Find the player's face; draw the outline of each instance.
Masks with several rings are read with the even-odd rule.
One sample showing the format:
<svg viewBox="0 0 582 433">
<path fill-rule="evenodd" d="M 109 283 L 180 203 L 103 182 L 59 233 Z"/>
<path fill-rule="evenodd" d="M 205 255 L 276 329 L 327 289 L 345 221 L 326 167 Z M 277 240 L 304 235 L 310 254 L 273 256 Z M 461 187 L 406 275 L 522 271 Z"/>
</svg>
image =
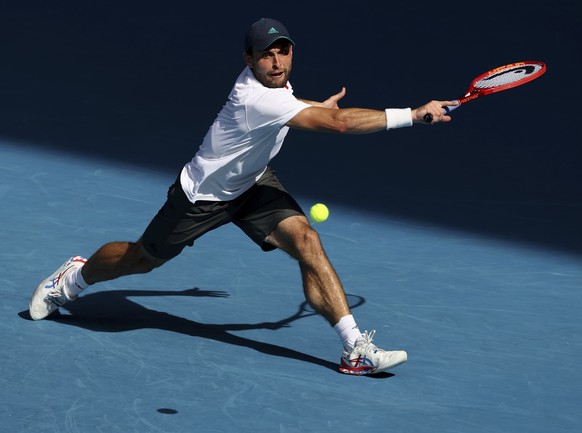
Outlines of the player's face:
<svg viewBox="0 0 582 433">
<path fill-rule="evenodd" d="M 279 88 L 283 87 L 287 84 L 292 67 L 293 47 L 288 41 L 277 41 L 265 50 L 253 50 L 252 56 L 245 53 L 245 61 L 249 67 L 253 70 L 255 76 L 260 83 L 269 88 Z"/>
</svg>

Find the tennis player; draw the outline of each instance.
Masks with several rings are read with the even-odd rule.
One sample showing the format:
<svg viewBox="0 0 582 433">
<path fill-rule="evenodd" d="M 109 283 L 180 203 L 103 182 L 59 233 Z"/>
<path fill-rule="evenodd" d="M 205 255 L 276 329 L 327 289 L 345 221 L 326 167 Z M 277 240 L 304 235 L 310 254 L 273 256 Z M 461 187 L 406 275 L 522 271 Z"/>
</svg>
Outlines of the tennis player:
<svg viewBox="0 0 582 433">
<path fill-rule="evenodd" d="M 45 318 L 67 302 L 73 301 L 90 285 L 127 275 L 149 272 L 181 253 L 186 246 L 192 246 L 200 236 L 225 224 L 233 223 L 265 251 L 281 249 L 298 261 L 306 299 L 313 308 L 325 318 L 338 334 L 342 347 L 339 370 L 348 374 L 372 374 L 388 370 L 406 361 L 407 352 L 399 350 L 382 350 L 372 343 L 375 332 L 361 332 L 349 308 L 342 285 L 323 248 L 317 233 L 312 227 L 301 208 L 280 183 L 269 164 L 279 151 L 290 128 L 312 131 L 358 134 L 379 132 L 411 125 L 430 113 L 434 123 L 451 120 L 441 107 L 456 104 L 450 101 L 432 101 L 418 108 L 376 110 L 359 108 L 339 109 L 338 104 L 345 94 L 345 88 L 321 103 L 295 98 L 289 78 L 292 68 L 294 43 L 284 25 L 275 19 L 263 18 L 251 25 L 245 36 L 243 58 L 246 66 L 237 79 L 225 104 L 207 133 L 192 160 L 186 163 L 168 192 L 167 199 L 137 242 L 111 242 L 98 249 L 88 260 L 80 256 L 71 257 L 53 274 L 42 282 L 32 296 L 29 306 L 31 317 L 36 320 Z"/>
</svg>

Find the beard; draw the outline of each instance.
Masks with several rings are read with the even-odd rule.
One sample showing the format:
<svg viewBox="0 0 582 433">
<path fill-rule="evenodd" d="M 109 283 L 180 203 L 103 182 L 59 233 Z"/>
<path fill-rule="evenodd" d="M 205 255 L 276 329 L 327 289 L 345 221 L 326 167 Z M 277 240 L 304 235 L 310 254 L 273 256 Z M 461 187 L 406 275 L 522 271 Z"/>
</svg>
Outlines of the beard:
<svg viewBox="0 0 582 433">
<path fill-rule="evenodd" d="M 272 75 L 272 71 L 265 73 L 261 73 L 257 74 L 256 69 L 252 69 L 256 79 L 264 86 L 270 88 L 282 88 L 286 86 L 289 80 L 291 68 L 289 68 L 285 70 L 278 71 L 279 75 Z"/>
</svg>

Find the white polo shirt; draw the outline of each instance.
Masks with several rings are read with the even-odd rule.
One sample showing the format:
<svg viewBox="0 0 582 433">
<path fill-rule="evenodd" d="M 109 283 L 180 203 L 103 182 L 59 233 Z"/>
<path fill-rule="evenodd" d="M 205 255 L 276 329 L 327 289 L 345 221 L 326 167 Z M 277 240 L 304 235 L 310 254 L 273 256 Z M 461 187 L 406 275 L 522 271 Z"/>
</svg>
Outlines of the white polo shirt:
<svg viewBox="0 0 582 433">
<path fill-rule="evenodd" d="M 285 124 L 303 109 L 310 106 L 294 97 L 290 83 L 284 88 L 267 88 L 257 81 L 252 71 L 247 67 L 238 77 L 226 103 L 211 126 L 194 158 L 184 166 L 180 178 L 183 190 L 192 203 L 198 200 L 225 201 L 234 199 L 253 186 L 264 172 L 268 164 L 277 154 L 289 129 Z"/>
</svg>

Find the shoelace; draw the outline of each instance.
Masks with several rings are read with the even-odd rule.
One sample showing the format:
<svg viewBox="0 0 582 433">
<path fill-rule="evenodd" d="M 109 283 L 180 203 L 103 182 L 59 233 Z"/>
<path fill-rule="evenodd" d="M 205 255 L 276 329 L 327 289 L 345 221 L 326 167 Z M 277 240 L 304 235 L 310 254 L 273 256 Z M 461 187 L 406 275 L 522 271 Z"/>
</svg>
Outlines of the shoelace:
<svg viewBox="0 0 582 433">
<path fill-rule="evenodd" d="M 49 298 L 51 302 L 59 306 L 63 305 L 67 300 L 63 293 L 61 289 L 60 289 L 56 287 L 54 289 L 49 292 L 48 291 L 47 298 Z"/>
<path fill-rule="evenodd" d="M 366 331 L 362 335 L 361 340 L 366 346 L 364 350 L 369 356 L 374 355 L 380 355 L 387 352 L 384 350 L 379 348 L 375 345 L 372 342 L 376 332 L 374 329 L 370 332 Z"/>
<path fill-rule="evenodd" d="M 370 333 L 369 331 L 365 330 L 361 338 L 365 343 L 367 343 L 371 344 L 375 335 L 376 331 L 374 330 L 373 329 Z"/>
</svg>

